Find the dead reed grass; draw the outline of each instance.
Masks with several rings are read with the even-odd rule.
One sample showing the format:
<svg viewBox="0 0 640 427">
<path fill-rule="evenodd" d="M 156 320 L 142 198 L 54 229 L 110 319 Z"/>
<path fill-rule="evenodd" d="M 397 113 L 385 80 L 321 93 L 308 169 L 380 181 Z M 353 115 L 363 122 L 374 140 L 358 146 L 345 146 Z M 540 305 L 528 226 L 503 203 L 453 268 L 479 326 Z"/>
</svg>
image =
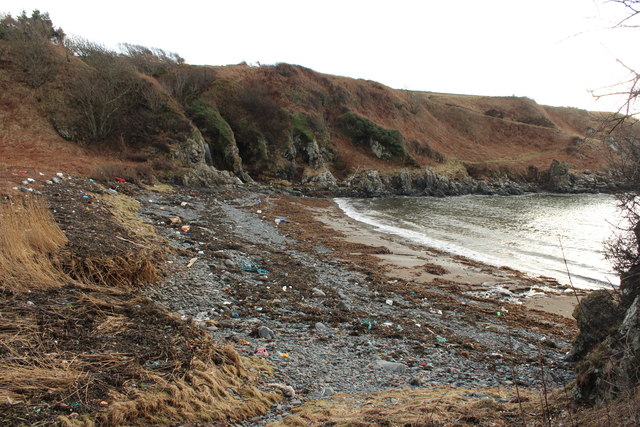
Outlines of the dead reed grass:
<svg viewBox="0 0 640 427">
<path fill-rule="evenodd" d="M 102 425 L 107 426 L 239 421 L 265 412 L 283 396 L 258 389 L 259 379 L 274 372 L 260 359 L 241 358 L 233 347 L 214 344 L 206 332 L 170 313 L 139 294 L 139 285 L 158 280 L 156 266 L 162 249 L 152 227 L 141 222 L 136 214 L 139 206 L 134 200 L 121 195 L 102 195 L 111 215 L 100 230 L 110 230 L 117 225 L 119 231 L 110 235 L 111 249 L 105 253 L 100 244 L 91 245 L 93 239 L 105 238 L 98 233 L 82 231 L 83 222 L 71 224 L 83 245 L 64 247 L 67 240 L 41 199 L 25 199 L 1 203 L 0 208 L 0 293 L 4 294 L 0 302 L 0 425 L 25 424 Z"/>
<path fill-rule="evenodd" d="M 153 252 L 148 250 L 136 252 L 130 252 L 120 256 L 100 256 L 78 257 L 73 254 L 66 255 L 61 267 L 66 274 L 81 282 L 107 288 L 130 288 L 157 281 L 159 277 L 155 264 Z"/>
<path fill-rule="evenodd" d="M 60 286 L 63 282 L 63 275 L 53 266 L 52 259 L 60 249 L 67 243 L 67 239 L 55 222 L 44 200 L 36 197 L 24 198 L 0 202 L 0 289 L 13 292 L 20 292 L 28 290 L 41 290 Z"/>
<path fill-rule="evenodd" d="M 192 367 L 183 378 L 168 380 L 160 376 L 149 374 L 145 381 L 155 384 L 151 391 L 132 390 L 127 394 L 114 395 L 116 402 L 96 418 L 97 424 L 107 426 L 159 424 L 163 425 L 178 421 L 183 422 L 223 422 L 243 420 L 263 413 L 276 402 L 282 398 L 276 394 L 264 392 L 253 386 L 262 370 L 251 369 L 233 364 L 218 365 L 195 358 L 192 362 Z M 78 425 L 77 421 L 63 417 L 63 425 Z M 244 362 L 247 366 L 260 367 L 252 361 L 247 358 Z"/>
<path fill-rule="evenodd" d="M 18 401 L 31 400 L 66 391 L 72 389 L 86 377 L 87 373 L 77 369 L 68 361 L 44 358 L 23 360 L 23 363 L 11 362 L 3 365 L 3 374 L 0 378 L 0 403 L 14 403 Z"/>
<path fill-rule="evenodd" d="M 441 388 L 411 390 L 407 389 L 390 390 L 369 395 L 336 395 L 329 399 L 307 403 L 280 422 L 274 423 L 273 427 L 296 426 L 322 426 L 326 425 L 370 427 L 382 425 L 391 426 L 462 426 L 481 425 L 504 426 L 520 425 L 515 403 L 499 403 L 496 399 L 514 399 L 509 391 L 496 389 L 470 390 L 441 387 Z M 474 397 L 479 392 L 485 393 L 485 398 Z"/>
</svg>

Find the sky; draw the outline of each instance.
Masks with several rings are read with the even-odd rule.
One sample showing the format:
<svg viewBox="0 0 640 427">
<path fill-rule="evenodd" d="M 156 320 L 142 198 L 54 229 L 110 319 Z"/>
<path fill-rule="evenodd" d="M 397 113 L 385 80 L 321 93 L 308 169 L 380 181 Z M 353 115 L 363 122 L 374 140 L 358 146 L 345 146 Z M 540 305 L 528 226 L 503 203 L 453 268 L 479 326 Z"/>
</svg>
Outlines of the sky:
<svg viewBox="0 0 640 427">
<path fill-rule="evenodd" d="M 611 111 L 621 104 L 620 99 L 607 98 L 596 101 L 590 91 L 608 92 L 603 88 L 628 79 L 630 73 L 617 60 L 634 69 L 640 59 L 634 56 L 640 29 L 611 29 L 626 13 L 623 7 L 604 0 L 412 0 L 322 0 L 263 0 L 153 1 L 139 0 L 99 2 L 68 0 L 2 0 L 0 11 L 14 15 L 35 9 L 49 13 L 55 26 L 60 27 L 69 35 L 77 35 L 112 48 L 123 42 L 155 47 L 178 53 L 190 64 L 227 65 L 244 61 L 250 64 L 273 64 L 281 62 L 301 65 L 323 73 L 373 80 L 398 89 L 494 96 L 525 96 L 545 105 L 566 106 L 595 110 Z"/>
</svg>

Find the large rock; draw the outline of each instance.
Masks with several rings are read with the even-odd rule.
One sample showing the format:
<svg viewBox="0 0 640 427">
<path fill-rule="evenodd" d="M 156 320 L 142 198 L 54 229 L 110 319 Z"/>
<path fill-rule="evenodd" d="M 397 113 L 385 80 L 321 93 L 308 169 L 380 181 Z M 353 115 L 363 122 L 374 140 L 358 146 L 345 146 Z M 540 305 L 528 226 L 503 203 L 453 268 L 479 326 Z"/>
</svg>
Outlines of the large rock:
<svg viewBox="0 0 640 427">
<path fill-rule="evenodd" d="M 640 265 L 635 265 L 626 272 L 621 275 L 620 293 L 621 297 L 621 306 L 624 308 L 628 308 L 640 294 Z M 640 239 L 638 239 L 639 243 Z"/>
<path fill-rule="evenodd" d="M 566 192 L 571 191 L 572 188 L 568 165 L 566 162 L 561 162 L 555 159 L 554 158 L 549 168 L 543 175 L 543 184 L 545 189 L 556 192 Z"/>
<path fill-rule="evenodd" d="M 388 193 L 388 189 L 381 180 L 379 172 L 376 170 L 368 170 L 363 172 L 354 174 L 347 182 L 352 189 L 358 192 L 363 193 L 368 196 L 380 196 Z"/>
<path fill-rule="evenodd" d="M 227 171 L 220 171 L 211 166 L 204 164 L 197 164 L 186 170 L 179 178 L 180 184 L 193 187 L 207 187 L 219 185 L 223 185 L 242 184 L 242 181 L 238 178 L 234 176 Z"/>
<path fill-rule="evenodd" d="M 576 385 L 574 391 L 574 399 L 581 403 L 593 404 L 611 399 L 622 393 L 633 393 L 640 383 L 640 295 L 636 297 L 626 310 L 611 299 L 605 291 L 598 291 L 585 298 L 588 304 L 582 304 L 576 316 L 581 330 L 572 352 L 578 360 L 576 367 Z"/>
<path fill-rule="evenodd" d="M 319 189 L 333 190 L 337 189 L 337 181 L 333 174 L 327 169 L 319 171 L 318 173 L 303 176 L 302 181 L 303 184 L 306 184 L 314 188 Z"/>
<path fill-rule="evenodd" d="M 567 358 L 569 360 L 575 361 L 581 358 L 596 345 L 602 341 L 619 325 L 621 316 L 619 307 L 613 299 L 609 292 L 605 290 L 597 290 L 584 297 L 574 311 L 573 316 L 576 320 L 580 331 Z"/>
</svg>

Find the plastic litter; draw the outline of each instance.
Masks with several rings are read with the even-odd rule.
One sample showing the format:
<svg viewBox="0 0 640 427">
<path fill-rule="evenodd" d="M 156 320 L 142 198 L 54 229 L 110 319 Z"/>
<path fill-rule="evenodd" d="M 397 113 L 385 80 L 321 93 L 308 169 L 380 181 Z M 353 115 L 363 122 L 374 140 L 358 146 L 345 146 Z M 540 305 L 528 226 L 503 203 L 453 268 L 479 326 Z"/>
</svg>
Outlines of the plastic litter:
<svg viewBox="0 0 640 427">
<path fill-rule="evenodd" d="M 181 230 L 185 232 L 191 231 L 190 230 L 190 226 L 188 225 L 183 225 L 182 227 L 181 225 Z"/>
<path fill-rule="evenodd" d="M 185 207 L 187 204 L 188 203 L 184 201 L 180 203 L 181 208 L 182 207 Z"/>
<path fill-rule="evenodd" d="M 289 222 L 285 219 L 280 217 L 277 218 L 275 218 L 274 221 L 276 224 L 284 223 L 286 223 Z"/>
<path fill-rule="evenodd" d="M 256 355 L 261 356 L 269 356 L 269 354 L 266 348 L 264 347 L 259 347 L 256 351 Z"/>
<path fill-rule="evenodd" d="M 360 324 L 363 325 L 367 326 L 367 329 L 371 330 L 373 327 L 372 323 L 369 319 L 365 319 L 360 321 Z"/>
<path fill-rule="evenodd" d="M 386 304 L 392 306 L 393 304 L 393 300 L 391 299 L 387 299 L 386 302 Z"/>
<path fill-rule="evenodd" d="M 121 183 L 125 183 L 126 181 L 122 178 L 118 177 L 114 177 L 114 180 Z"/>
<path fill-rule="evenodd" d="M 258 264 L 250 261 L 243 261 L 242 264 L 242 271 L 257 273 L 261 275 L 265 275 L 269 274 L 269 271 L 263 268 Z"/>
<path fill-rule="evenodd" d="M 233 312 L 232 315 L 233 318 L 239 318 L 240 316 L 240 314 L 236 312 Z"/>
<path fill-rule="evenodd" d="M 436 339 L 439 343 L 445 343 L 447 342 L 446 338 L 439 336 L 437 336 Z"/>
</svg>

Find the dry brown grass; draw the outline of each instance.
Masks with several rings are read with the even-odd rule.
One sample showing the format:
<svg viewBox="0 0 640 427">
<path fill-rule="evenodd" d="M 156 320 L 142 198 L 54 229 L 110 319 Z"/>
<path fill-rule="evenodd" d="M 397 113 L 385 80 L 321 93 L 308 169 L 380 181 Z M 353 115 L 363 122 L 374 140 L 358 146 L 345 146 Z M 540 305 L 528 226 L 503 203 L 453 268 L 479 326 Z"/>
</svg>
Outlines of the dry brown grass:
<svg viewBox="0 0 640 427">
<path fill-rule="evenodd" d="M 327 400 L 310 402 L 296 410 L 294 414 L 277 423 L 273 423 L 272 427 L 293 426 L 317 426 L 324 425 L 357 426 L 448 426 L 483 425 L 506 426 L 519 424 L 520 417 L 516 403 L 499 403 L 496 399 L 503 398 L 514 399 L 513 393 L 500 389 L 474 390 L 443 388 L 411 390 L 407 389 L 390 390 L 369 395 L 337 395 Z M 480 392 L 487 394 L 485 398 L 473 398 L 473 393 Z M 529 393 L 529 398 L 533 397 L 533 393 Z"/>
<path fill-rule="evenodd" d="M 308 426 L 356 426 L 360 427 L 387 426 L 528 426 L 532 427 L 553 426 L 583 426 L 587 427 L 616 426 L 640 426 L 640 388 L 613 401 L 601 403 L 593 407 L 576 406 L 571 400 L 571 384 L 565 388 L 551 392 L 546 397 L 541 390 L 519 390 L 519 400 L 514 390 L 502 389 L 477 389 L 471 390 L 447 388 L 420 389 L 414 390 L 405 389 L 389 390 L 368 395 L 336 395 L 326 400 L 312 401 L 294 410 L 293 414 L 278 422 L 270 424 L 271 427 Z M 544 408 L 543 399 L 549 400 L 549 408 Z M 487 396 L 482 398 L 474 397 L 480 392 Z"/>
<path fill-rule="evenodd" d="M 213 422 L 226 423 L 230 420 L 241 420 L 264 412 L 282 396 L 256 388 L 261 377 L 272 375 L 273 370 L 260 359 L 241 358 L 233 348 L 214 344 L 206 332 L 157 306 L 137 293 L 138 284 L 155 280 L 158 248 L 161 243 L 151 228 L 136 217 L 138 204 L 125 196 L 101 195 L 108 210 L 106 231 L 118 224 L 126 230 L 126 242 L 116 239 L 127 251 L 121 256 L 84 256 L 82 251 L 60 250 L 59 260 L 54 258 L 67 239 L 53 219 L 45 203 L 39 199 L 21 199 L 0 204 L 0 275 L 3 297 L 0 301 L 0 425 L 58 424 L 69 425 L 118 425 L 181 424 L 189 422 Z M 73 223 L 74 228 L 83 227 L 82 223 Z M 88 239 L 101 239 L 99 235 Z"/>
<path fill-rule="evenodd" d="M 68 275 L 81 282 L 102 287 L 120 288 L 129 289 L 143 284 L 156 282 L 159 278 L 152 251 L 129 252 L 121 256 L 101 257 L 89 257 L 81 258 L 70 256 L 64 262 L 64 270 Z"/>
<path fill-rule="evenodd" d="M 53 267 L 52 258 L 59 249 L 67 243 L 67 239 L 55 222 L 45 202 L 38 198 L 24 198 L 11 200 L 0 203 L 0 289 L 11 291 L 40 290 L 60 286 L 63 275 Z"/>
<path fill-rule="evenodd" d="M 188 422 L 192 421 L 205 422 L 217 421 L 224 422 L 231 420 L 238 421 L 261 414 L 281 398 L 277 394 L 263 392 L 253 386 L 258 376 L 268 369 L 258 361 L 246 359 L 241 360 L 232 348 L 222 348 L 233 361 L 226 365 L 219 366 L 210 362 L 206 363 L 197 359 L 192 362 L 192 369 L 182 378 L 168 380 L 159 376 L 151 374 L 145 380 L 156 385 L 151 390 L 145 391 L 131 390 L 126 394 L 114 394 L 115 403 L 96 417 L 97 424 L 109 426 L 132 425 L 166 424 L 172 421 Z M 78 425 L 76 421 L 63 417 L 63 425 Z"/>
</svg>

